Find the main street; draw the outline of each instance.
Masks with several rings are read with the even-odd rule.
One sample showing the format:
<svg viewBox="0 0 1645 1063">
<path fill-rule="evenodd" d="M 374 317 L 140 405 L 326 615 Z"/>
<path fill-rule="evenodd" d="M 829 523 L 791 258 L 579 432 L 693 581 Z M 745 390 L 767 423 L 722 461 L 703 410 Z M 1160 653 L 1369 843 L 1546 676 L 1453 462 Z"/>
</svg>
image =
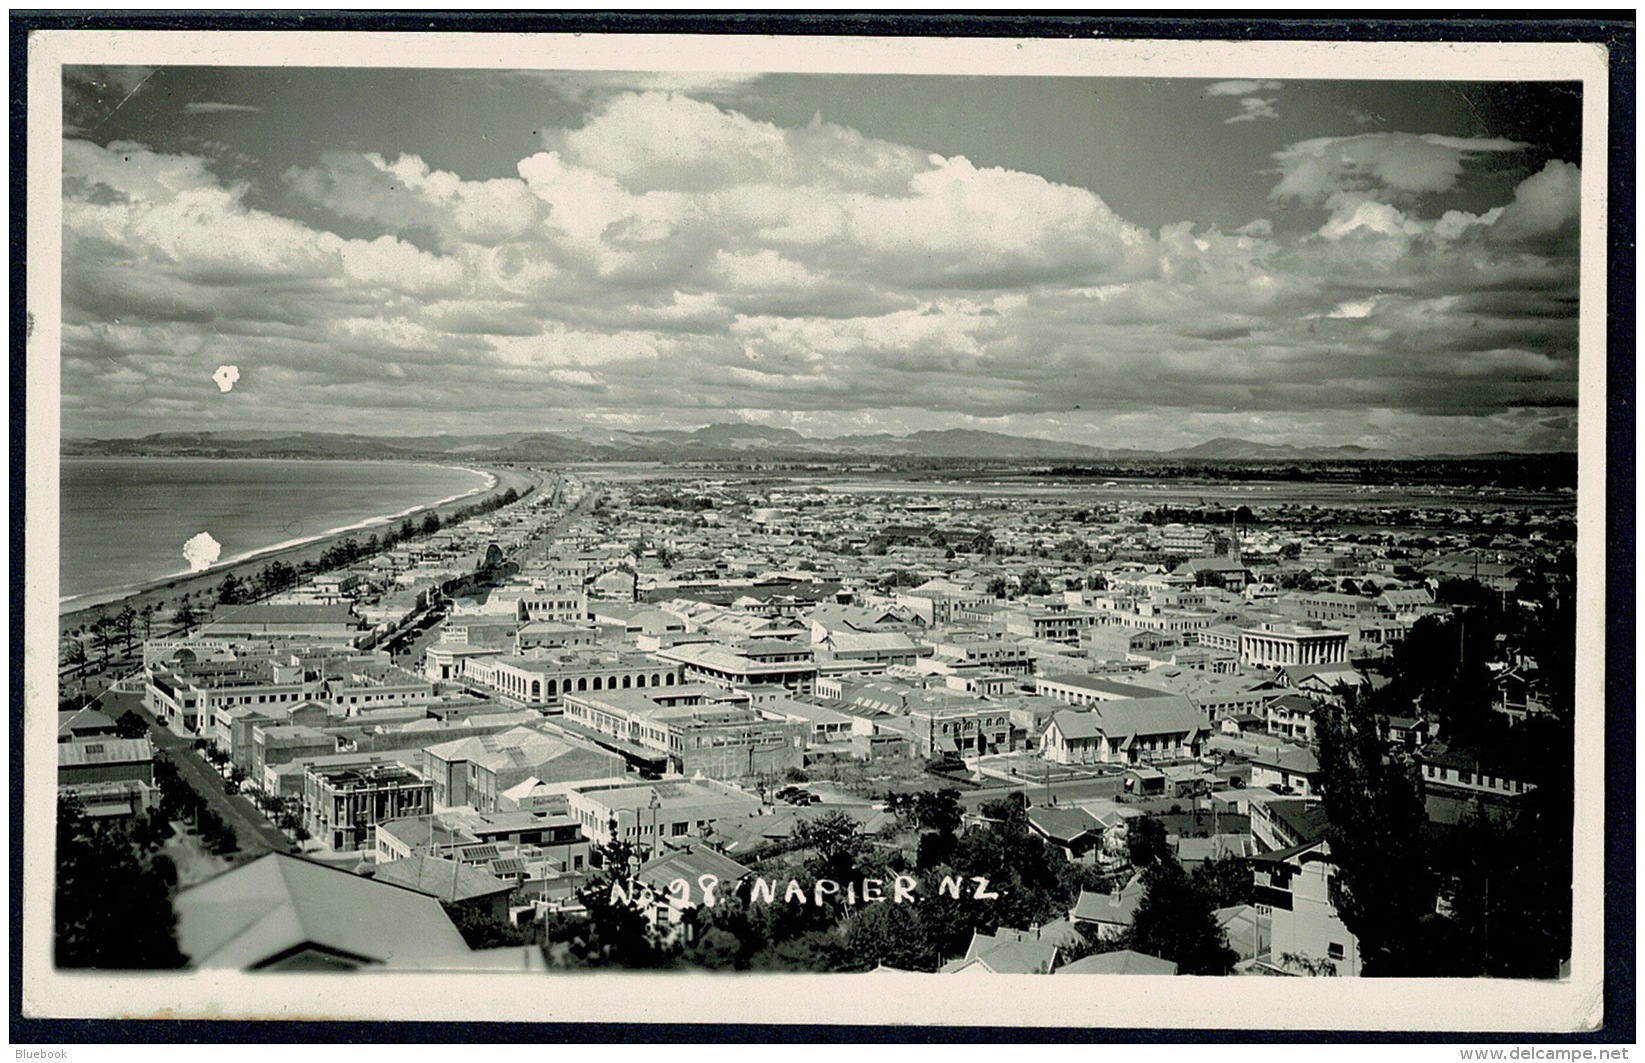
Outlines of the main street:
<svg viewBox="0 0 1645 1063">
<path fill-rule="evenodd" d="M 268 851 L 290 852 L 296 847 L 287 836 L 265 818 L 245 796 L 228 793 L 224 779 L 193 750 L 191 740 L 158 725 L 151 713 L 143 706 L 141 694 L 110 691 L 101 700 L 98 709 L 115 720 L 132 710 L 149 724 L 149 737 L 156 747 L 167 754 L 183 778 L 224 820 L 234 831 L 241 852 L 247 856 L 256 856 Z"/>
</svg>

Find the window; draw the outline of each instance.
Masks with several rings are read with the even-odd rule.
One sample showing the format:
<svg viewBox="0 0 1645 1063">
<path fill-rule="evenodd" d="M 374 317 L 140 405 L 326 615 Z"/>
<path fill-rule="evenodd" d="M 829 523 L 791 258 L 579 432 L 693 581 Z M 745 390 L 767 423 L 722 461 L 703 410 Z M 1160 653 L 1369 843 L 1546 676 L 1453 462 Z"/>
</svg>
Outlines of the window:
<svg viewBox="0 0 1645 1063">
<path fill-rule="evenodd" d="M 1341 943 L 1333 942 L 1328 943 L 1328 958 L 1332 960 L 1343 960 L 1345 957 L 1345 951 L 1344 947 Z"/>
</svg>

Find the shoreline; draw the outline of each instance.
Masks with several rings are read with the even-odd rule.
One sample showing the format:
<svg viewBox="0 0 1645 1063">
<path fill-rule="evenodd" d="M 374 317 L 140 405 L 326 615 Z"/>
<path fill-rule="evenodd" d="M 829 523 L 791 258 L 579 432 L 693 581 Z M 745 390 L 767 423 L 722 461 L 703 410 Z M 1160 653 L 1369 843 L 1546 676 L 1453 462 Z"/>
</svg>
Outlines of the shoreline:
<svg viewBox="0 0 1645 1063">
<path fill-rule="evenodd" d="M 329 546 L 364 529 L 380 527 L 417 515 L 434 513 L 443 519 L 458 508 L 507 491 L 511 487 L 523 496 L 528 488 L 540 491 L 543 481 L 539 476 L 519 468 L 418 463 L 465 470 L 487 477 L 490 482 L 464 493 L 329 530 L 325 532 L 247 552 L 198 571 L 186 571 L 108 590 L 88 592 L 59 602 L 58 612 L 60 635 L 94 619 L 99 612 L 114 611 L 127 604 L 140 610 L 147 602 L 173 599 L 216 586 L 231 573 L 242 579 L 276 560 L 296 564 L 318 558 Z"/>
</svg>

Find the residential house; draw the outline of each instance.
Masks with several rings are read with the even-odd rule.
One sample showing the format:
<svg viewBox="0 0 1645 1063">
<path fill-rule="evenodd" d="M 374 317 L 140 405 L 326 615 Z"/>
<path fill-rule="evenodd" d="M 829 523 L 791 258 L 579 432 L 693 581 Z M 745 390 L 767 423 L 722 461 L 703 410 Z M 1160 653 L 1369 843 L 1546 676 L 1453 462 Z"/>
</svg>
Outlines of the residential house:
<svg viewBox="0 0 1645 1063">
<path fill-rule="evenodd" d="M 1309 748 L 1296 746 L 1281 746 L 1272 751 L 1261 751 L 1250 757 L 1251 770 L 1250 785 L 1254 787 L 1266 787 L 1305 797 L 1314 795 L 1322 773 L 1318 759 Z"/>
<path fill-rule="evenodd" d="M 472 865 L 423 853 L 415 853 L 405 858 L 375 866 L 371 877 L 376 881 L 409 889 L 438 899 L 446 909 L 468 908 L 496 922 L 507 922 L 510 898 L 514 885 Z"/>
<path fill-rule="evenodd" d="M 1056 967 L 1059 949 L 1057 945 L 1036 939 L 1023 932 L 1004 929 L 994 936 L 976 930 L 964 957 L 950 962 L 939 968 L 938 973 L 949 974 L 1049 974 Z"/>
<path fill-rule="evenodd" d="M 1130 929 L 1144 892 L 1141 875 L 1134 875 L 1124 886 L 1109 893 L 1102 893 L 1082 890 L 1068 917 L 1075 928 L 1087 936 L 1094 935 L 1097 940 L 1113 940 Z"/>
<path fill-rule="evenodd" d="M 1102 975 L 1177 975 L 1178 965 L 1172 961 L 1127 949 L 1095 954 L 1059 967 L 1054 973 L 1061 975 L 1097 974 Z"/>
<path fill-rule="evenodd" d="M 1077 806 L 1061 807 L 1046 805 L 1033 805 L 1026 811 L 1030 831 L 1060 849 L 1069 861 L 1085 864 L 1095 864 L 1103 842 L 1104 826 L 1092 815 Z"/>
<path fill-rule="evenodd" d="M 1362 962 L 1357 938 L 1347 929 L 1333 901 L 1332 879 L 1338 871 L 1331 859 L 1329 842 L 1323 838 L 1251 857 L 1255 886 L 1255 905 L 1259 915 L 1271 920 L 1270 964 L 1284 970 L 1292 957 L 1311 963 L 1328 963 L 1338 976 L 1358 976 Z"/>
<path fill-rule="evenodd" d="M 1303 695 L 1289 692 L 1266 703 L 1266 733 L 1301 743 L 1312 744 L 1316 741 L 1316 722 L 1317 702 Z"/>
</svg>

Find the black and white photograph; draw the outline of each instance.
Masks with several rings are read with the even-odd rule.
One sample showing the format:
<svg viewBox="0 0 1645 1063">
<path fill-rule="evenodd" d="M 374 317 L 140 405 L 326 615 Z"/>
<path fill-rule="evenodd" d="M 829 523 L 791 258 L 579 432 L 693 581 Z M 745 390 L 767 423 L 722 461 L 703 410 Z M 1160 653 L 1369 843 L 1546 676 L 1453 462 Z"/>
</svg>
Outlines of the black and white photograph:
<svg viewBox="0 0 1645 1063">
<path fill-rule="evenodd" d="M 201 1017 L 1582 1031 L 1601 1022 L 1606 697 L 1606 62 L 1594 45 L 292 33 L 43 33 L 30 58 L 24 757 L 24 1011 L 42 1018 Z"/>
</svg>

